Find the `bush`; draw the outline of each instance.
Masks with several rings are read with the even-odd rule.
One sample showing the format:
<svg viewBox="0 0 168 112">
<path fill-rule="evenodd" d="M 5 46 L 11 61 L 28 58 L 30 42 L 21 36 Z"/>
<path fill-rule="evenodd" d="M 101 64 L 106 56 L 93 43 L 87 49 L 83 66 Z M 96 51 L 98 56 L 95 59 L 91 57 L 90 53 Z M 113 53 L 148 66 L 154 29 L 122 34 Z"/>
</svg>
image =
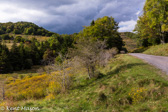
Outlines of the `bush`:
<svg viewBox="0 0 168 112">
<path fill-rule="evenodd" d="M 11 38 L 8 34 L 4 34 L 0 36 L 2 40 L 9 40 Z"/>
<path fill-rule="evenodd" d="M 15 42 L 25 42 L 25 39 L 21 36 L 16 36 L 14 39 Z"/>
</svg>

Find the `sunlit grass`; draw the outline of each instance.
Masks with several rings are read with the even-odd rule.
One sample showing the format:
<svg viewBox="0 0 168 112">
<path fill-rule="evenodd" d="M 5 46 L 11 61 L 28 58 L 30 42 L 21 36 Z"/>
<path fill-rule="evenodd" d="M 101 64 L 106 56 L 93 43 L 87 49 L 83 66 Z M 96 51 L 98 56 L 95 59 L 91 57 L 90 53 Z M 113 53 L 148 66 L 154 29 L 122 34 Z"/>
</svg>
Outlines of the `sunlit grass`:
<svg viewBox="0 0 168 112">
<path fill-rule="evenodd" d="M 42 41 L 47 41 L 50 37 L 45 36 L 41 36 L 27 35 L 22 35 L 20 34 L 21 35 L 17 34 L 13 35 L 15 34 L 10 34 L 10 35 L 15 37 L 18 36 L 22 36 L 23 38 L 31 40 L 32 38 L 36 38 L 37 40 L 41 42 Z M 11 49 L 13 44 L 13 40 L 5 40 L 2 42 L 1 43 L 5 42 L 5 45 L 9 48 L 7 49 Z M 20 44 L 20 43 L 16 43 L 18 47 Z"/>
<path fill-rule="evenodd" d="M 168 111 L 168 94 L 167 96 L 168 89 L 168 83 L 166 79 L 164 79 L 168 77 L 159 70 L 137 58 L 127 55 L 120 55 L 116 58 L 111 60 L 107 66 L 100 71 L 105 75 L 101 78 L 88 80 L 86 75 L 82 74 L 81 70 L 74 80 L 74 85 L 68 93 L 60 94 L 56 95 L 55 98 L 47 99 L 36 100 L 30 101 L 32 100 L 17 102 L 18 105 L 28 106 L 29 105 L 35 107 L 40 107 L 41 110 L 38 112 L 57 111 L 73 112 L 82 111 L 88 111 L 109 112 L 113 111 L 118 112 L 122 111 L 129 112 L 133 112 L 137 111 L 138 112 L 147 111 L 151 112 L 158 111 L 156 112 L 163 111 Z"/>
<path fill-rule="evenodd" d="M 45 41 L 49 39 L 50 38 L 46 36 L 34 35 L 27 35 L 17 34 L 13 35 L 15 34 L 10 34 L 15 37 L 18 36 L 23 36 L 21 37 L 26 38 L 30 40 L 33 38 L 35 38 L 39 41 Z"/>
<path fill-rule="evenodd" d="M 161 45 L 152 46 L 147 50 L 144 52 L 142 53 L 153 55 L 166 56 L 168 56 L 168 44 L 159 44 Z"/>
</svg>

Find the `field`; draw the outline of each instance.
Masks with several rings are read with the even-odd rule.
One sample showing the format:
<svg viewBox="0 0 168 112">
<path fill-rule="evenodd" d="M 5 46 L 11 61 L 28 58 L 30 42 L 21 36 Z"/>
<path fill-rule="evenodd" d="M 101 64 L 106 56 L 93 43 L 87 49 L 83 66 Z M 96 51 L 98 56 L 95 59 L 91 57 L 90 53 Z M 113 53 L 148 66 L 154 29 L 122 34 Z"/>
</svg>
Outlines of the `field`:
<svg viewBox="0 0 168 112">
<path fill-rule="evenodd" d="M 19 34 L 21 35 L 15 34 L 9 34 L 9 35 L 14 37 L 15 38 L 17 36 L 22 36 L 24 38 L 31 40 L 33 38 L 35 38 L 39 41 L 45 41 L 49 39 L 49 37 L 43 36 L 39 36 L 27 35 L 23 35 Z M 13 44 L 13 40 L 4 40 L 5 43 L 8 48 L 11 49 L 11 48 Z M 17 43 L 18 47 L 20 44 L 21 43 Z"/>
<path fill-rule="evenodd" d="M 13 42 L 7 43 L 9 42 L 5 42 L 5 45 L 9 48 L 7 49 L 11 49 L 13 44 Z M 17 46 L 21 45 L 19 44 L 21 43 L 17 43 Z"/>
<path fill-rule="evenodd" d="M 1 92 L 2 94 L 2 90 L 3 82 L 4 84 L 7 79 L 15 79 L 21 77 L 23 78 L 27 76 L 34 76 L 38 75 L 37 70 L 43 66 L 33 66 L 31 70 L 29 70 L 15 71 L 14 73 L 4 74 L 0 74 L 0 99 L 2 99 L 2 95 Z"/>
<path fill-rule="evenodd" d="M 32 39 L 30 38 L 35 38 L 39 41 L 45 41 L 50 38 L 46 36 L 40 36 L 36 35 L 38 36 L 34 35 L 29 35 L 15 34 L 10 34 L 10 36 L 14 36 L 14 38 L 17 36 L 22 36 L 23 38 Z"/>
<path fill-rule="evenodd" d="M 47 97 L 38 99 L 34 99 L 20 100 L 16 101 L 11 99 L 10 102 L 5 102 L 1 104 L 9 104 L 12 106 L 39 107 L 40 110 L 36 112 L 40 112 L 60 111 L 71 112 L 84 111 L 111 112 L 111 111 L 118 112 L 124 111 L 125 112 L 133 112 L 138 111 L 136 112 L 148 111 L 152 112 L 167 111 L 168 109 L 168 103 L 167 105 L 168 97 L 167 93 L 168 91 L 168 83 L 167 81 L 168 77 L 163 73 L 159 70 L 150 65 L 149 65 L 141 60 L 128 55 L 119 55 L 110 61 L 108 65 L 104 68 L 100 68 L 102 74 L 98 77 L 90 80 L 88 80 L 87 76 L 84 71 L 80 71 L 73 79 L 73 85 L 71 89 L 65 93 L 55 95 L 51 95 Z M 26 88 L 22 85 L 18 85 L 14 82 L 11 82 L 11 87 L 6 90 L 7 91 L 14 87 L 16 89 L 22 88 Z M 43 81 L 35 83 L 36 89 L 32 90 L 39 95 L 38 90 L 43 83 Z M 36 74 L 31 76 L 31 78 L 43 77 L 43 75 Z M 29 77 L 25 77 L 22 81 L 31 79 Z M 30 88 L 34 85 L 28 85 L 27 89 Z M 6 75 L 9 76 L 11 77 L 11 75 Z M 13 77 L 16 78 L 18 77 Z M 28 96 L 29 98 L 29 93 Z"/>
</svg>

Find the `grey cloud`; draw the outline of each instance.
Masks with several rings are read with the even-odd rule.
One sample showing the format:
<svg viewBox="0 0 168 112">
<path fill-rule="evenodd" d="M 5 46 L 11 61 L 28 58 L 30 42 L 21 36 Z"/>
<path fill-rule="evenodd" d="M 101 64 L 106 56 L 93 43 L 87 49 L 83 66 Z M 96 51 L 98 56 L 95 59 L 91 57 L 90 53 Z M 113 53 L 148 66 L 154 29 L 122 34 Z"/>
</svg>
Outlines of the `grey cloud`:
<svg viewBox="0 0 168 112">
<path fill-rule="evenodd" d="M 77 2 L 77 0 L 1 0 L 0 3 L 5 3 L 3 2 L 8 3 L 12 3 L 20 5 L 20 7 L 35 8 L 43 8 L 41 9 L 46 8 L 47 8 L 51 6 L 58 7 L 58 6 L 72 4 Z"/>
<path fill-rule="evenodd" d="M 0 0 L 0 4 L 8 4 L 17 7 L 17 11 L 14 11 L 9 8 L 7 9 L 3 8 L 3 13 L 4 11 L 6 15 L 13 13 L 19 13 L 20 17 L 21 15 L 25 16 L 25 20 L 28 21 L 33 22 L 51 31 L 59 33 L 66 33 L 71 34 L 75 32 L 79 32 L 83 27 L 81 26 L 85 26 L 90 24 L 90 23 L 93 19 L 95 20 L 100 17 L 106 16 L 110 16 L 114 17 L 117 22 L 126 22 L 132 20 L 136 21 L 137 17 L 136 13 L 140 10 L 142 10 L 143 5 L 145 1 L 146 0 Z M 15 21 L 20 20 L 23 18 L 9 16 L 6 20 Z M 25 8 L 27 12 L 23 13 L 19 12 Z M 33 12 L 29 13 L 29 11 L 30 10 Z M 0 18 L 0 22 L 2 21 Z M 5 21 L 4 18 L 3 21 Z M 28 16 L 33 16 L 31 17 Z"/>
</svg>

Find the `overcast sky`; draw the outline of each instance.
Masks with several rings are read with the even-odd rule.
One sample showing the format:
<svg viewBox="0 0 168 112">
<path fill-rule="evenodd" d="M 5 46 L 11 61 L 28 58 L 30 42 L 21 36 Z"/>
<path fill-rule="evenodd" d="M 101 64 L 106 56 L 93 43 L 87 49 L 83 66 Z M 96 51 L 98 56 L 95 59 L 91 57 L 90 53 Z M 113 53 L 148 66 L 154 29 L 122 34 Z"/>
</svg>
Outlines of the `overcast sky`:
<svg viewBox="0 0 168 112">
<path fill-rule="evenodd" d="M 127 31 L 131 31 L 133 30 L 136 23 L 138 17 L 142 12 L 142 10 L 145 0 L 0 0 L 0 22 L 2 23 L 11 21 L 12 22 L 23 21 L 32 22 L 38 25 L 47 29 L 47 30 L 62 34 L 66 34 L 64 33 L 71 34 L 77 32 L 78 32 L 83 29 L 83 26 L 86 26 L 90 24 L 90 23 L 93 19 L 95 20 L 100 17 L 107 16 L 111 16 L 115 18 L 115 19 L 119 24 L 120 29 L 119 30 L 120 32 Z"/>
</svg>

